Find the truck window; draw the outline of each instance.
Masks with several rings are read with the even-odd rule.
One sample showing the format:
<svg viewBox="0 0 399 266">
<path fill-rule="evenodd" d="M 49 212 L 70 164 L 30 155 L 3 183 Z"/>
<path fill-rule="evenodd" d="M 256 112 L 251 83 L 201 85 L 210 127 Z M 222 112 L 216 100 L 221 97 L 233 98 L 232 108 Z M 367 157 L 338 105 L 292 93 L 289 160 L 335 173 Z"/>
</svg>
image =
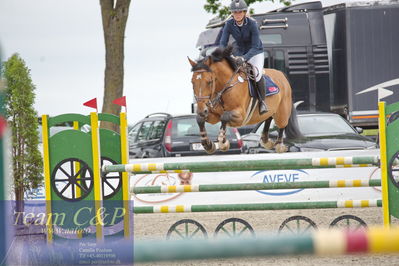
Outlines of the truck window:
<svg viewBox="0 0 399 266">
<path fill-rule="evenodd" d="M 270 67 L 269 53 L 268 51 L 264 51 L 264 68 L 270 68 L 271 66 Z"/>
<path fill-rule="evenodd" d="M 271 45 L 282 44 L 282 35 L 280 34 L 262 34 L 261 32 L 260 36 L 262 43 L 267 46 L 267 45 Z"/>
<path fill-rule="evenodd" d="M 274 62 L 274 68 L 279 70 L 285 73 L 286 73 L 285 60 L 284 56 L 284 52 L 282 51 L 275 51 Z"/>
</svg>

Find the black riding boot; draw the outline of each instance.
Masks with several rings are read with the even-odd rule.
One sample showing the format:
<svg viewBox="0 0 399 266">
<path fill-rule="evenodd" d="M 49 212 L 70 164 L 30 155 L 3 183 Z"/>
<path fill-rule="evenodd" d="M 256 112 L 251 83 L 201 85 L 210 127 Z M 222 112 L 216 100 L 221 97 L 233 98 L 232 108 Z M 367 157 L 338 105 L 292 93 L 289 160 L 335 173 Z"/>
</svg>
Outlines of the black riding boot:
<svg viewBox="0 0 399 266">
<path fill-rule="evenodd" d="M 267 112 L 268 110 L 267 106 L 265 102 L 265 92 L 266 94 L 265 88 L 266 90 L 265 86 L 266 86 L 264 78 L 262 77 L 257 83 L 258 92 L 259 108 L 259 112 L 261 115 Z"/>
</svg>

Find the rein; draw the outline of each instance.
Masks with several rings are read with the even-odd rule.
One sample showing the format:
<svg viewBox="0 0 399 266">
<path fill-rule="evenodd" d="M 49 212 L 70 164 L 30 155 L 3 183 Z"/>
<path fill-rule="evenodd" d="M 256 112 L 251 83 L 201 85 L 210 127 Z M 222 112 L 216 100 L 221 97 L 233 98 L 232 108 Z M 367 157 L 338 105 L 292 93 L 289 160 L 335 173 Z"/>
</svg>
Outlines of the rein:
<svg viewBox="0 0 399 266">
<path fill-rule="evenodd" d="M 227 91 L 232 88 L 238 83 L 241 82 L 238 80 L 230 85 L 234 77 L 241 69 L 241 67 L 238 67 L 228 81 L 226 83 L 221 91 L 219 91 L 213 99 L 210 99 L 209 104 L 212 109 L 215 108 L 213 107 L 218 105 L 216 104 L 221 104 L 223 109 L 222 95 Z"/>
</svg>

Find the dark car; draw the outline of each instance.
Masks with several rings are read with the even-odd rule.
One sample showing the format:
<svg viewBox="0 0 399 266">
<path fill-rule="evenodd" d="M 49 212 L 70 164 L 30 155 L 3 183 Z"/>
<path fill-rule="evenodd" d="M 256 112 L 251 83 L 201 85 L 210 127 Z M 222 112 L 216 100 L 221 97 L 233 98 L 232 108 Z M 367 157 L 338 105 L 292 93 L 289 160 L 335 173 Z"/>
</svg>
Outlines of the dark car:
<svg viewBox="0 0 399 266">
<path fill-rule="evenodd" d="M 362 129 L 353 127 L 343 118 L 339 115 L 334 113 L 298 113 L 298 122 L 303 138 L 293 139 L 284 139 L 284 144 L 288 146 L 288 151 L 293 152 L 316 151 L 339 150 L 368 149 L 373 149 L 377 146 L 375 142 L 369 138 L 361 135 Z M 242 136 L 244 144 L 244 153 L 261 153 L 274 152 L 274 150 L 267 150 L 262 147 L 259 142 L 263 127 L 263 123 L 261 123 L 250 133 Z M 277 128 L 273 122 L 270 124 L 269 138 L 275 140 L 277 137 Z"/>
<path fill-rule="evenodd" d="M 128 134 L 129 140 L 129 153 L 131 158 L 175 157 L 184 156 L 207 155 L 202 146 L 195 114 L 173 116 L 166 113 L 156 113 L 147 116 L 132 127 Z M 242 151 L 242 142 L 241 137 L 237 129 L 233 128 L 228 128 L 226 133 L 227 137 L 230 142 L 230 148 L 227 152 L 216 151 L 215 154 L 240 154 Z M 213 125 L 206 123 L 206 130 L 210 139 L 217 142 L 217 136 L 219 132 L 220 123 Z"/>
</svg>

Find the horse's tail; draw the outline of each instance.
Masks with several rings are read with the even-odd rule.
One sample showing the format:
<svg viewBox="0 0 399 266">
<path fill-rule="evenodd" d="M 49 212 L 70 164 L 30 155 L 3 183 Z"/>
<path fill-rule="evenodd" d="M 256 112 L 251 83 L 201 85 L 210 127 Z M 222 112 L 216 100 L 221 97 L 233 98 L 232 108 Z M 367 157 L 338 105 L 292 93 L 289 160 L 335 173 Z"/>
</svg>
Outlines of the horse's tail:
<svg viewBox="0 0 399 266">
<path fill-rule="evenodd" d="M 294 139 L 298 138 L 303 137 L 302 133 L 300 131 L 298 123 L 297 114 L 296 109 L 294 105 L 292 105 L 292 108 L 290 117 L 287 125 L 285 129 L 285 134 L 288 139 Z"/>
</svg>

